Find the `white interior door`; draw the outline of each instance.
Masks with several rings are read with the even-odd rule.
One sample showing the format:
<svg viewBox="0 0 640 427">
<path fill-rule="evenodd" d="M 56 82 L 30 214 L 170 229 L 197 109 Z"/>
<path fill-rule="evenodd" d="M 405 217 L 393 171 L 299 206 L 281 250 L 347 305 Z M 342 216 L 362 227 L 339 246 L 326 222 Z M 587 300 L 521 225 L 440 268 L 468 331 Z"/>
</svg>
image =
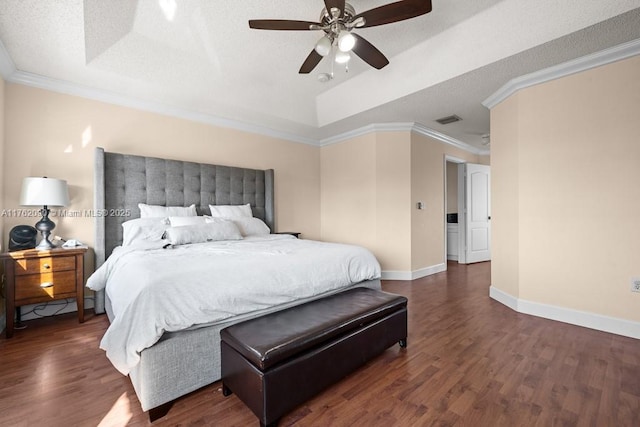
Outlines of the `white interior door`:
<svg viewBox="0 0 640 427">
<path fill-rule="evenodd" d="M 485 165 L 473 164 L 469 163 L 465 165 L 465 223 L 466 248 L 465 253 L 466 263 L 471 263 L 491 260 L 491 227 L 490 196 L 490 167 Z"/>
</svg>

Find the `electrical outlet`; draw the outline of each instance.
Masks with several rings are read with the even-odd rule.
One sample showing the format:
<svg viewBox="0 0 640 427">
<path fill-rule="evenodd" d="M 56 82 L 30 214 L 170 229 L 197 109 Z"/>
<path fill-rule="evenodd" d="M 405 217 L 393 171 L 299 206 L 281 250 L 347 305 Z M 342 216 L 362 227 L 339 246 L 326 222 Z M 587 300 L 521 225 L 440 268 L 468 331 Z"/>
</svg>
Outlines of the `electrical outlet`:
<svg viewBox="0 0 640 427">
<path fill-rule="evenodd" d="M 634 292 L 640 292 L 640 278 L 632 278 L 631 281 L 631 291 Z"/>
</svg>

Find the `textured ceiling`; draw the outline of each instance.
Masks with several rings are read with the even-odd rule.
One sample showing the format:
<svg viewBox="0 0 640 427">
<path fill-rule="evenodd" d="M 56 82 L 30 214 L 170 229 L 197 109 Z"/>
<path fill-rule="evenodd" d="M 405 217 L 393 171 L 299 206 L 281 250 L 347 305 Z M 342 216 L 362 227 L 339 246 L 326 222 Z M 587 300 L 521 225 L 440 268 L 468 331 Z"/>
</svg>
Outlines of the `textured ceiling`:
<svg viewBox="0 0 640 427">
<path fill-rule="evenodd" d="M 324 3 L 320 0 L 240 1 L 203 0 L 1 0 L 0 5 L 0 38 L 17 71 L 45 77 L 50 81 L 75 85 L 225 120 L 229 123 L 243 123 L 316 143 L 370 124 L 414 122 L 480 149 L 482 135 L 489 132 L 489 111 L 480 103 L 513 78 L 640 38 L 640 0 L 568 0 L 561 2 L 554 0 L 433 0 L 433 11 L 424 16 L 393 24 L 356 30 L 390 58 L 390 66 L 376 71 L 355 56 L 350 62 L 348 71 L 335 64 L 333 81 L 319 83 L 317 75 L 332 71 L 331 61 L 326 57 L 310 75 L 300 75 L 296 72 L 322 33 L 318 31 L 272 31 L 250 30 L 246 21 L 261 18 L 317 20 Z M 383 0 L 353 0 L 349 3 L 359 12 L 391 2 Z M 463 121 L 442 127 L 434 119 L 456 113 Z"/>
</svg>

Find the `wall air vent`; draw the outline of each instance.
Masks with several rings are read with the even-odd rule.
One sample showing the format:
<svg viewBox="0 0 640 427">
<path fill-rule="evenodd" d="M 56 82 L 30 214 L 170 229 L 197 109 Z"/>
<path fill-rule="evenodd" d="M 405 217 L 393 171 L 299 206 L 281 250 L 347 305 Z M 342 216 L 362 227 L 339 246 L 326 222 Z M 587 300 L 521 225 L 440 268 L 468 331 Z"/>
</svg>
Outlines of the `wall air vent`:
<svg viewBox="0 0 640 427">
<path fill-rule="evenodd" d="M 451 115 L 451 116 L 444 117 L 439 119 L 436 119 L 436 123 L 437 122 L 441 124 L 444 125 L 460 121 L 462 120 L 459 116 L 455 115 Z"/>
</svg>

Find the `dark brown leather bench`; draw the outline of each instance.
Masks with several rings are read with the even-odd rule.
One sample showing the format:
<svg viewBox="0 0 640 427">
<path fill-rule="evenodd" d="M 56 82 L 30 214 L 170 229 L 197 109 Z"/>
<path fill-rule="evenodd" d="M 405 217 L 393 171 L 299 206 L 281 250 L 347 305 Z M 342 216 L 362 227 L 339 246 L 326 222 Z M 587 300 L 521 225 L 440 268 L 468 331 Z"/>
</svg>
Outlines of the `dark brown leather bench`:
<svg viewBox="0 0 640 427">
<path fill-rule="evenodd" d="M 334 383 L 382 352 L 397 342 L 404 348 L 407 343 L 407 301 L 405 297 L 367 288 L 357 288 L 227 327 L 221 331 L 221 361 L 223 392 L 225 396 L 235 393 L 259 418 L 261 426 L 275 426 L 281 417 L 328 386 Z"/>
</svg>

